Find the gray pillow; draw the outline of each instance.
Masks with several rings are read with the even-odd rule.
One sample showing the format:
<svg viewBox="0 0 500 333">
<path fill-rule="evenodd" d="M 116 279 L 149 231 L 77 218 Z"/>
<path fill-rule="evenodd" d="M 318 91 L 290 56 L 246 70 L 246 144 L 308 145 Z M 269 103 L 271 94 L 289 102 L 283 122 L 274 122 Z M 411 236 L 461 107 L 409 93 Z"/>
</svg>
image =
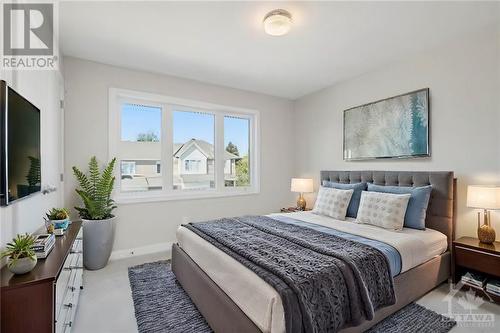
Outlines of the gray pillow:
<svg viewBox="0 0 500 333">
<path fill-rule="evenodd" d="M 354 190 L 350 203 L 347 210 L 347 217 L 356 218 L 359 207 L 361 197 L 361 193 L 367 189 L 367 183 L 365 182 L 349 184 L 346 184 L 328 181 L 324 180 L 322 186 L 329 187 L 339 189 L 347 190 L 351 189 Z"/>
</svg>

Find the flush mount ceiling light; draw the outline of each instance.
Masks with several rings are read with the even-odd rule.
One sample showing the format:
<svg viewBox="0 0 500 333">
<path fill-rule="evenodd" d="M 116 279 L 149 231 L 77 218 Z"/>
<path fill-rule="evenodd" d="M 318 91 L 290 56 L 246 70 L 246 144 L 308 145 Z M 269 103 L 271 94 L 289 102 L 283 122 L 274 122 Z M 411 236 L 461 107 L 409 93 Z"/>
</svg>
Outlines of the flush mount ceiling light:
<svg viewBox="0 0 500 333">
<path fill-rule="evenodd" d="M 292 24 L 292 18 L 291 14 L 287 11 L 282 9 L 277 9 L 270 12 L 265 16 L 263 21 L 264 25 L 264 29 L 266 33 L 272 36 L 281 36 L 286 34 L 290 31 Z"/>
</svg>

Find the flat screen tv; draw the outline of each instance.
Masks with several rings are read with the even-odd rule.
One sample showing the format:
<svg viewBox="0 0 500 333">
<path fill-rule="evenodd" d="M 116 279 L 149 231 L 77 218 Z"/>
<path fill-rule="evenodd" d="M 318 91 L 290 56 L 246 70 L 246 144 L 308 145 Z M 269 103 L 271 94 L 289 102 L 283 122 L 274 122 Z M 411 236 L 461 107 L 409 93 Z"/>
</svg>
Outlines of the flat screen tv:
<svg viewBox="0 0 500 333">
<path fill-rule="evenodd" d="M 40 110 L 13 89 L 7 85 L 5 81 L 0 81 L 0 128 L 1 132 L 0 145 L 1 164 L 0 171 L 0 205 L 4 206 L 9 204 L 16 200 L 27 197 L 41 191 L 41 170 L 40 166 L 41 150 Z"/>
</svg>

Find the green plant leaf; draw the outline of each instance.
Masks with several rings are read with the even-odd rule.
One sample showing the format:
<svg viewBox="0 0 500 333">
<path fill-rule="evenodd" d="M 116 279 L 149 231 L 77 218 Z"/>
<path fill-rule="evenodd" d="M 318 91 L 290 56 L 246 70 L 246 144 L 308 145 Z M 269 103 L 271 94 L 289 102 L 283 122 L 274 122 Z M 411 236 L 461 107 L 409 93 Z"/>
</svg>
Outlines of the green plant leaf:
<svg viewBox="0 0 500 333">
<path fill-rule="evenodd" d="M 100 173 L 98 162 L 94 155 L 90 160 L 89 165 L 89 171 L 88 176 L 75 167 L 73 167 L 74 174 L 78 181 L 81 188 L 76 190 L 76 191 L 82 200 L 84 207 L 74 207 L 82 218 L 95 220 L 111 218 L 112 212 L 116 207 L 113 200 L 111 200 L 111 196 L 115 180 L 113 172 L 116 161 L 114 157 Z"/>
</svg>

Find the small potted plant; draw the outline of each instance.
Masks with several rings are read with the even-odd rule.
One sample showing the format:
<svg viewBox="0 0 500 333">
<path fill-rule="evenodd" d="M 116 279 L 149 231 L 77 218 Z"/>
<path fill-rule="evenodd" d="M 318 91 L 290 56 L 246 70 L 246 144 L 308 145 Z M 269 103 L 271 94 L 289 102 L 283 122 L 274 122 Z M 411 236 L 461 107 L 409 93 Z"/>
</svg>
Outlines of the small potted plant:
<svg viewBox="0 0 500 333">
<path fill-rule="evenodd" d="M 48 225 L 52 225 L 56 229 L 61 229 L 65 230 L 68 228 L 69 222 L 69 216 L 68 211 L 64 208 L 53 208 L 48 212 L 46 213 L 46 217 L 45 219 Z"/>
<path fill-rule="evenodd" d="M 107 263 L 109 259 L 113 245 L 116 218 L 111 212 L 117 207 L 111 197 L 115 179 L 112 172 L 117 158 L 113 158 L 102 171 L 99 166 L 95 156 L 89 161 L 89 170 L 88 174 L 82 173 L 77 167 L 73 167 L 73 172 L 79 183 L 80 188 L 75 190 L 83 202 L 84 207 L 75 207 L 79 214 L 83 222 L 83 246 L 84 252 L 83 259 L 85 267 L 90 270 L 95 270 L 103 268 Z"/>
<path fill-rule="evenodd" d="M 8 257 L 7 267 L 10 271 L 15 274 L 24 274 L 30 272 L 35 266 L 37 262 L 37 258 L 35 253 L 32 247 L 35 242 L 35 237 L 28 234 L 22 235 L 18 234 L 12 241 L 6 245 L 6 250 L 1 253 L 1 258 Z"/>
</svg>

